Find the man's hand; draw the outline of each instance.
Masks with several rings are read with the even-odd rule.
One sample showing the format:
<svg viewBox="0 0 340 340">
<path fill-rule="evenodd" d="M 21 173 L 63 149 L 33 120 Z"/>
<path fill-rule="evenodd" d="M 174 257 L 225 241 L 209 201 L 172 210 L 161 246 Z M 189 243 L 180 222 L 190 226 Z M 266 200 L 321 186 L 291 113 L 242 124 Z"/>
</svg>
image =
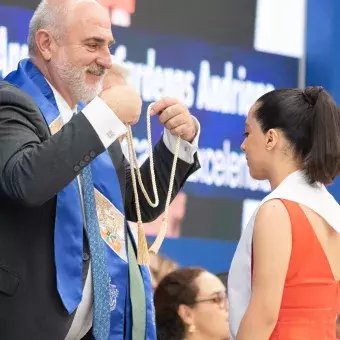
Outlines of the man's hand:
<svg viewBox="0 0 340 340">
<path fill-rule="evenodd" d="M 124 63 L 113 62 L 113 63 L 110 69 L 108 69 L 105 75 L 103 82 L 103 90 L 107 89 L 113 86 L 123 85 L 127 85 L 127 79 L 126 81 L 129 72 L 127 66 L 126 67 Z"/>
<path fill-rule="evenodd" d="M 142 105 L 142 101 L 138 93 L 134 89 L 133 87 L 126 85 L 118 85 L 114 84 L 114 85 L 102 91 L 99 96 L 110 108 L 119 119 L 125 124 L 133 125 L 137 123 L 140 117 Z"/>
<path fill-rule="evenodd" d="M 196 125 L 187 107 L 179 101 L 175 99 L 171 98 L 164 98 L 152 105 L 151 110 L 151 115 L 159 114 L 159 119 L 160 123 L 164 125 L 173 135 L 180 136 L 184 140 L 189 142 L 193 141 L 197 133 Z"/>
</svg>

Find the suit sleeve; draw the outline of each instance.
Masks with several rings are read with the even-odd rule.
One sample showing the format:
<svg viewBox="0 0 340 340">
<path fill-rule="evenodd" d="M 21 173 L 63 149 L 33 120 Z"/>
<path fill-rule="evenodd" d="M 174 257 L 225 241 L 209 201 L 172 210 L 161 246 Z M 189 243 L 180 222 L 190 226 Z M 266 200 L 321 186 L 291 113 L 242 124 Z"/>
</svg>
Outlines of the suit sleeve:
<svg viewBox="0 0 340 340">
<path fill-rule="evenodd" d="M 77 115 L 57 133 L 51 136 L 42 115 L 32 99 L 14 87 L 0 85 L 0 195 L 27 206 L 40 206 L 52 198 L 75 178 L 83 168 L 105 149 L 93 127 L 81 112 Z"/>
<path fill-rule="evenodd" d="M 143 222 L 151 222 L 164 212 L 167 195 L 170 181 L 170 177 L 174 156 L 169 150 L 164 143 L 161 139 L 156 145 L 153 152 L 155 171 L 156 182 L 159 196 L 159 205 L 156 209 L 149 206 L 142 192 L 138 185 L 138 193 L 140 204 L 142 218 Z M 200 168 L 200 166 L 196 152 L 193 164 L 187 163 L 178 158 L 172 196 L 172 201 L 180 189 L 184 186 L 185 182 L 190 175 Z M 125 158 L 126 183 L 125 198 L 125 211 L 127 220 L 134 222 L 137 222 L 137 217 L 136 213 L 133 188 L 130 169 L 130 165 Z M 150 175 L 150 164 L 149 159 L 141 166 L 141 174 L 145 188 L 148 193 L 150 198 L 154 200 L 152 185 Z"/>
</svg>

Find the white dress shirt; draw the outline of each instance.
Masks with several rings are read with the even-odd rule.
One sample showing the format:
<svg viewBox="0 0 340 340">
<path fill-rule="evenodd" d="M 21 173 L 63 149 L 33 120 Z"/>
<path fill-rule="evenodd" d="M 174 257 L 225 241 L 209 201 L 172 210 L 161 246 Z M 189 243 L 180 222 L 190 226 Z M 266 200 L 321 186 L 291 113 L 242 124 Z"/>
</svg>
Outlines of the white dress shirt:
<svg viewBox="0 0 340 340">
<path fill-rule="evenodd" d="M 117 139 L 128 131 L 126 127 L 100 97 L 96 97 L 81 111 L 83 113 L 95 130 L 106 149 Z M 66 340 L 79 340 L 85 336 L 92 326 L 93 316 L 93 294 L 91 270 L 91 264 L 90 262 L 88 273 L 84 287 L 82 300 L 78 307 L 71 327 L 65 339 Z M 198 142 L 200 131 L 200 125 L 196 118 L 195 122 L 197 129 L 197 135 L 192 143 L 187 142 L 182 140 L 179 154 L 179 158 L 188 163 L 193 165 L 194 159 L 194 155 L 198 149 Z M 50 85 L 52 90 L 64 125 L 70 121 L 76 109 L 72 110 L 62 96 Z M 175 150 L 177 137 L 172 135 L 167 129 L 164 129 L 163 140 L 167 148 L 174 154 Z M 80 191 L 81 194 L 81 186 Z"/>
</svg>

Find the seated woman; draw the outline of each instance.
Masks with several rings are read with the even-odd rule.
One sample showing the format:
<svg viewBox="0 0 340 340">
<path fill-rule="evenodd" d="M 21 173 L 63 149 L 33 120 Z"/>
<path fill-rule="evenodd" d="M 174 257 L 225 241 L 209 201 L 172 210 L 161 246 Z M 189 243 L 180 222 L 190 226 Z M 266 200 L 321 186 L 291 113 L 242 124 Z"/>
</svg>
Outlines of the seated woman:
<svg viewBox="0 0 340 340">
<path fill-rule="evenodd" d="M 214 275 L 200 268 L 182 268 L 169 274 L 161 281 L 156 290 L 154 298 L 156 314 L 157 338 L 160 340 L 229 340 L 228 312 L 228 300 L 225 287 L 220 279 Z"/>
</svg>

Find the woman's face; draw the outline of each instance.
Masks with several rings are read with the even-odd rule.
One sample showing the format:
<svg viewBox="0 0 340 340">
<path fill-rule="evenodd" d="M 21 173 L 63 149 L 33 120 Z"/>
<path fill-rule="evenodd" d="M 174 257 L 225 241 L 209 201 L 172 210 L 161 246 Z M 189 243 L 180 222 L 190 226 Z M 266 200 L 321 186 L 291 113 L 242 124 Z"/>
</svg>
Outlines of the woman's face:
<svg viewBox="0 0 340 340">
<path fill-rule="evenodd" d="M 204 272 L 199 275 L 195 281 L 195 283 L 198 288 L 198 292 L 195 305 L 191 309 L 193 323 L 196 329 L 196 332 L 200 334 L 201 338 L 215 340 L 224 340 L 229 339 L 229 326 L 228 322 L 229 312 L 229 308 L 226 293 L 226 289 L 221 280 L 214 275 L 208 272 Z"/>
<path fill-rule="evenodd" d="M 253 178 L 259 180 L 263 180 L 268 178 L 268 171 L 269 165 L 271 160 L 268 153 L 266 150 L 267 135 L 263 133 L 259 124 L 254 116 L 254 114 L 259 104 L 254 104 L 250 110 L 247 117 L 245 124 L 245 132 L 244 134 L 245 138 L 240 148 L 245 152 L 250 174 Z"/>
</svg>

